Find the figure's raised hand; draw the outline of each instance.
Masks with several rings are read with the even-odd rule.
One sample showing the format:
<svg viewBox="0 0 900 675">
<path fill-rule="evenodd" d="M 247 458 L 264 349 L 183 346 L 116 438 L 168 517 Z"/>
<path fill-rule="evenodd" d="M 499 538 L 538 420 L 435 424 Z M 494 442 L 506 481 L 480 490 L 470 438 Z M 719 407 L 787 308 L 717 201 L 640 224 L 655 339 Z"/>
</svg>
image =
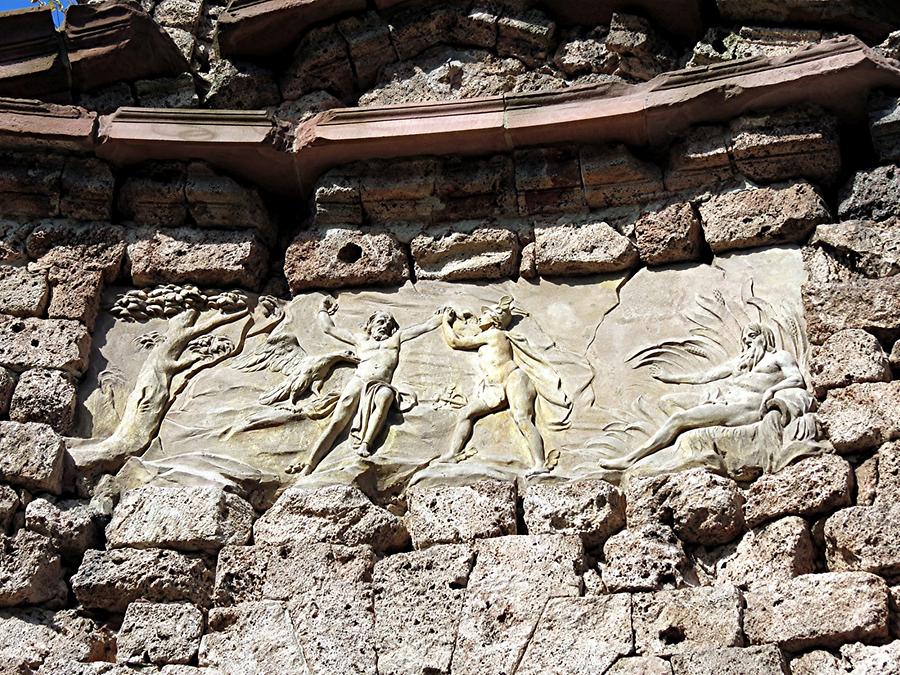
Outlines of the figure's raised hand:
<svg viewBox="0 0 900 675">
<path fill-rule="evenodd" d="M 321 303 L 320 310 L 330 315 L 334 315 L 338 309 L 338 304 L 336 300 L 330 296 L 325 296 Z"/>
<path fill-rule="evenodd" d="M 454 308 L 449 306 L 445 306 L 439 310 L 446 321 L 452 323 L 457 318 L 457 314 Z"/>
</svg>

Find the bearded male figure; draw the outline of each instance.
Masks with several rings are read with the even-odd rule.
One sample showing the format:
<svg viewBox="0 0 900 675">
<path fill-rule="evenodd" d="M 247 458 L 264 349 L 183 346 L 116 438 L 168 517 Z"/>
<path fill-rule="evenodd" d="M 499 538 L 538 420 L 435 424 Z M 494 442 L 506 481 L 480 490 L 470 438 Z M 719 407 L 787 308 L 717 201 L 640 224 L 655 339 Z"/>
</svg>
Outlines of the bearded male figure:
<svg viewBox="0 0 900 675">
<path fill-rule="evenodd" d="M 768 411 L 770 403 L 777 392 L 789 389 L 805 388 L 805 382 L 797 360 L 790 352 L 776 349 L 774 334 L 770 328 L 759 323 L 751 323 L 743 330 L 741 340 L 745 348 L 738 357 L 702 373 L 671 375 L 657 373 L 653 376 L 664 383 L 700 385 L 721 382 L 714 392 L 702 402 L 671 415 L 647 442 L 624 457 L 603 461 L 602 466 L 611 469 L 625 469 L 640 460 L 670 446 L 686 431 L 713 426 L 736 427 L 752 424 L 761 421 Z"/>
<path fill-rule="evenodd" d="M 391 313 L 383 311 L 374 312 L 365 324 L 365 335 L 357 335 L 335 325 L 331 317 L 337 310 L 337 302 L 326 296 L 318 313 L 318 320 L 324 333 L 355 348 L 358 364 L 353 375 L 349 378 L 339 397 L 333 400 L 330 421 L 315 443 L 308 459 L 288 467 L 288 473 L 311 474 L 332 449 L 338 437 L 352 422 L 351 440 L 359 456 L 368 457 L 384 425 L 391 408 L 396 402 L 403 408 L 401 398 L 407 398 L 392 383 L 393 374 L 398 365 L 401 345 L 438 327 L 441 319 L 440 312 L 426 322 L 401 331 Z"/>
</svg>

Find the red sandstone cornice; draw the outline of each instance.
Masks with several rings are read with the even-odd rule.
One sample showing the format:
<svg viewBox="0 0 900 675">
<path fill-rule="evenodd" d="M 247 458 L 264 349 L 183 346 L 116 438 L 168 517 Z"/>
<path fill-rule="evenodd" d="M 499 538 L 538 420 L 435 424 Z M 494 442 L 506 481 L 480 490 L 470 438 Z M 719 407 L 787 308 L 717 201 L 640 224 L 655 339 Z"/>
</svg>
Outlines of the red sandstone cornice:
<svg viewBox="0 0 900 675">
<path fill-rule="evenodd" d="M 555 143 L 586 143 L 622 142 L 635 146 L 664 145 L 692 125 L 728 120 L 746 112 L 815 102 L 850 122 L 863 122 L 868 92 L 880 88 L 900 90 L 900 63 L 879 57 L 856 38 L 838 38 L 778 59 L 753 59 L 666 74 L 642 85 L 611 85 L 453 102 L 336 110 L 324 113 L 292 130 L 276 125 L 264 111 L 168 110 L 125 108 L 101 119 L 95 154 L 121 165 L 152 159 L 204 159 L 275 192 L 302 197 L 326 169 L 352 161 L 425 155 L 486 154 Z M 0 145 L 40 128 L 41 137 L 74 140 L 77 124 L 88 125 L 86 119 L 65 117 L 64 111 L 80 109 L 25 102 L 20 110 L 12 110 L 0 99 Z M 85 131 L 84 145 L 95 141 L 91 131 Z"/>
</svg>

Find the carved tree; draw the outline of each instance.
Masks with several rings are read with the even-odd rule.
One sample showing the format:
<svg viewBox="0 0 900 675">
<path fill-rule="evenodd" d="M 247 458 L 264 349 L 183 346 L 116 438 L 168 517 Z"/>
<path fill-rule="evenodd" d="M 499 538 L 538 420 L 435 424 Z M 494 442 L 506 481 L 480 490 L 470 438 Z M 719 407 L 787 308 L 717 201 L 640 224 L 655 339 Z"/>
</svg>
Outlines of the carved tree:
<svg viewBox="0 0 900 675">
<path fill-rule="evenodd" d="M 116 471 L 128 458 L 143 453 L 158 434 L 161 424 L 175 397 L 188 381 L 199 372 L 238 354 L 254 323 L 251 305 L 243 293 L 232 291 L 207 294 L 192 286 L 165 285 L 151 290 L 132 290 L 119 297 L 109 312 L 114 316 L 126 322 L 144 322 L 154 319 L 167 319 L 165 334 L 153 331 L 133 340 L 137 346 L 148 351 L 115 431 L 105 439 L 71 447 L 70 452 L 79 468 L 97 471 Z M 261 297 L 258 303 L 265 316 L 280 321 L 283 316 L 271 298 Z M 244 321 L 237 343 L 226 336 L 213 334 L 218 328 Z M 173 387 L 174 379 L 182 375 L 178 388 Z"/>
</svg>

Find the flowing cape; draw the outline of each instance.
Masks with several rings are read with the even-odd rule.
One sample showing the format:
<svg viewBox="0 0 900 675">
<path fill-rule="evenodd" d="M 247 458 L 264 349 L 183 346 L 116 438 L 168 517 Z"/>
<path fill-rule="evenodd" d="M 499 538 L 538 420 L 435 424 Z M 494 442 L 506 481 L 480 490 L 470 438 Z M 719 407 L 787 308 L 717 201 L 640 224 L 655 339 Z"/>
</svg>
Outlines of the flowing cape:
<svg viewBox="0 0 900 675">
<path fill-rule="evenodd" d="M 532 382 L 537 393 L 536 409 L 539 421 L 552 431 L 560 431 L 570 428 L 573 403 L 563 388 L 561 378 L 556 369 L 537 354 L 525 337 L 512 333 L 505 333 L 513 349 L 513 359 L 517 366 L 523 370 Z"/>
</svg>

